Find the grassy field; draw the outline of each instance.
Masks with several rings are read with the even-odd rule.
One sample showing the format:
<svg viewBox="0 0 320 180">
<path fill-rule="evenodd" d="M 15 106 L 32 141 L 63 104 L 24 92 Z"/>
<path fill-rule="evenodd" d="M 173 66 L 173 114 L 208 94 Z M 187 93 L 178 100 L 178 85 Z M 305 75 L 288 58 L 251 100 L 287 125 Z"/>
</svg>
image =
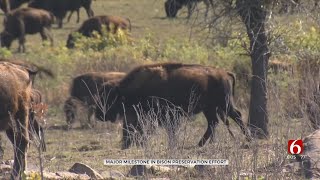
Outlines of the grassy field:
<svg viewBox="0 0 320 180">
<path fill-rule="evenodd" d="M 247 76 L 250 72 L 249 57 L 241 55 L 245 52 L 238 41 L 232 42 L 226 48 L 216 45 L 204 46 L 208 42 L 206 38 L 206 31 L 195 32 L 203 27 L 197 27 L 192 23 L 186 23 L 186 8 L 180 12 L 177 19 L 166 19 L 162 1 L 151 0 L 97 0 L 92 2 L 95 15 L 118 15 L 130 18 L 133 27 L 131 36 L 136 42 L 134 46 L 126 45 L 107 48 L 99 52 L 91 50 L 68 50 L 64 47 L 68 34 L 78 28 L 80 24 L 76 24 L 76 15 L 74 14 L 70 23 L 65 23 L 63 29 L 57 29 L 55 24 L 51 31 L 54 38 L 54 47 L 42 46 L 40 35 L 27 36 L 27 53 L 23 54 L 14 53 L 17 47 L 17 41 L 11 46 L 12 53 L 2 50 L 2 56 L 19 58 L 51 68 L 56 75 L 55 79 L 37 79 L 36 85 L 44 94 L 49 105 L 48 120 L 48 127 L 46 132 L 47 152 L 43 153 L 45 170 L 52 172 L 68 170 L 75 162 L 82 162 L 89 165 L 104 175 L 108 170 L 117 170 L 125 174 L 129 171 L 130 167 L 118 166 L 103 166 L 103 159 L 110 158 L 124 158 L 128 159 L 141 158 L 174 158 L 181 159 L 185 158 L 226 159 L 230 160 L 230 165 L 225 167 L 213 167 L 202 173 L 189 170 L 179 173 L 169 173 L 149 176 L 166 177 L 173 179 L 287 179 L 299 178 L 292 173 L 282 173 L 283 164 L 289 162 L 286 158 L 287 152 L 287 140 L 303 137 L 312 131 L 305 115 L 295 116 L 289 112 L 303 109 L 298 102 L 296 94 L 299 90 L 297 86 L 298 76 L 292 76 L 286 72 L 280 75 L 272 74 L 269 89 L 269 110 L 270 120 L 269 124 L 270 136 L 269 140 L 257 140 L 250 145 L 250 149 L 243 148 L 244 137 L 235 123 L 230 124 L 237 140 L 232 140 L 222 122 L 218 127 L 214 142 L 202 148 L 195 147 L 199 140 L 204 133 L 206 128 L 205 118 L 200 114 L 193 121 L 183 123 L 179 129 L 178 140 L 175 147 L 168 145 L 168 138 L 163 129 L 158 129 L 149 139 L 147 148 L 133 147 L 127 150 L 120 150 L 121 128 L 116 124 L 98 122 L 97 128 L 89 129 L 81 129 L 77 126 L 69 132 L 65 130 L 66 123 L 62 108 L 64 101 L 67 97 L 70 79 L 77 74 L 89 71 L 128 71 L 134 66 L 145 63 L 165 61 L 174 61 L 207 64 L 235 71 L 239 77 L 236 100 L 246 122 L 248 111 L 248 99 L 249 89 L 241 75 Z M 39 169 L 38 155 L 35 146 L 31 145 L 28 155 L 28 169 L 33 170 Z M 12 159 L 12 146 L 4 136 L 5 160 Z M 293 60 L 295 56 L 282 56 L 280 51 L 273 56 L 281 60 Z M 87 18 L 85 11 L 81 9 L 81 22 Z M 200 23 L 194 15 L 190 22 Z M 81 111 L 80 117 L 86 117 L 85 111 Z M 294 46 L 297 41 L 292 41 Z M 200 12 L 199 17 L 204 16 Z"/>
</svg>

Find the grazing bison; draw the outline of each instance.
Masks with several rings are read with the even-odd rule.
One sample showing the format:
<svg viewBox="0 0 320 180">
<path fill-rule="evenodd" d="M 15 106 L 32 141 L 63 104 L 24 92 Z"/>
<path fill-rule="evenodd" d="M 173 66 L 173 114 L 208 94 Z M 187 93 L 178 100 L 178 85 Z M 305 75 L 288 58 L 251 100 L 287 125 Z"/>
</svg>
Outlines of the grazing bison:
<svg viewBox="0 0 320 180">
<path fill-rule="evenodd" d="M 77 32 L 83 35 L 83 36 L 90 37 L 92 36 L 93 31 L 97 31 L 100 34 L 102 34 L 102 28 L 104 24 L 106 26 L 106 30 L 109 32 L 113 29 L 112 33 L 116 33 L 119 28 L 124 30 L 129 29 L 127 30 L 131 30 L 131 23 L 129 19 L 128 18 L 124 18 L 117 16 L 111 16 L 104 15 L 100 16 L 97 16 L 90 18 L 83 22 L 83 23 L 80 28 L 75 32 Z M 69 34 L 66 47 L 70 48 L 74 48 L 75 39 L 73 35 Z"/>
<path fill-rule="evenodd" d="M 26 162 L 28 142 L 29 141 L 30 115 L 32 92 L 33 77 L 40 71 L 37 67 L 29 68 L 25 65 L 17 64 L 5 61 L 1 61 L 0 64 L 0 109 L 0 131 L 6 131 L 6 133 L 13 145 L 14 151 L 14 158 L 13 171 L 11 175 L 11 179 L 22 179 L 22 174 L 26 168 Z"/>
<path fill-rule="evenodd" d="M 62 28 L 63 24 L 63 20 L 66 15 L 68 11 L 77 11 L 78 14 L 78 18 L 77 22 L 79 22 L 79 9 L 83 6 L 86 10 L 88 17 L 92 17 L 94 14 L 93 9 L 92 11 L 91 6 L 92 0 L 33 0 L 33 1 L 29 3 L 29 7 L 44 9 L 48 11 L 52 12 L 57 19 L 59 28 Z M 72 13 L 71 13 L 68 19 L 70 19 Z"/>
<path fill-rule="evenodd" d="M 218 122 L 217 114 L 222 118 L 229 116 L 239 125 L 243 133 L 246 134 L 248 140 L 250 140 L 250 135 L 242 121 L 241 114 L 236 108 L 233 101 L 235 82 L 235 78 L 232 73 L 206 66 L 198 65 L 174 63 L 167 63 L 163 64 L 145 65 L 134 69 L 118 82 L 106 83 L 102 88 L 100 93 L 101 101 L 104 106 L 96 109 L 96 117 L 101 120 L 113 120 L 119 114 L 126 117 L 126 122 L 123 123 L 123 149 L 128 148 L 131 143 L 131 134 L 135 129 L 142 133 L 141 125 L 139 125 L 137 115 L 134 109 L 139 109 L 145 112 L 152 110 L 161 115 L 166 119 L 166 112 L 160 111 L 168 107 L 177 107 L 189 114 L 195 114 L 203 112 L 207 120 L 208 124 L 207 130 L 201 139 L 198 145 L 203 146 L 208 139 L 213 137 L 215 128 Z M 190 102 L 191 96 L 196 98 Z M 123 105 L 125 108 L 125 115 L 123 112 Z M 107 98 L 103 95 L 107 93 Z M 228 120 L 225 125 L 229 125 Z M 190 104 L 193 106 L 191 109 Z"/>
<path fill-rule="evenodd" d="M 207 17 L 209 11 L 210 5 L 213 7 L 213 0 L 167 0 L 165 3 L 165 9 L 167 17 L 173 18 L 176 17 L 176 16 L 178 12 L 183 6 L 187 6 L 188 10 L 188 14 L 187 18 L 190 18 L 192 13 L 193 12 L 196 5 L 196 3 L 203 1 L 205 3 L 206 7 L 205 17 Z"/>
<path fill-rule="evenodd" d="M 76 117 L 77 107 L 78 103 L 84 105 L 88 107 L 88 122 L 90 122 L 91 118 L 94 113 L 96 105 L 96 103 L 93 98 L 97 93 L 102 86 L 103 83 L 111 80 L 115 80 L 120 79 L 125 76 L 125 73 L 119 72 L 109 72 L 105 73 L 99 72 L 90 72 L 78 76 L 73 79 L 72 84 L 70 90 L 70 96 L 65 102 L 64 107 L 64 111 L 66 116 L 66 120 L 69 127 L 70 128 Z"/>
<path fill-rule="evenodd" d="M 18 38 L 19 40 L 19 45 L 18 52 L 25 52 L 25 34 L 31 34 L 40 33 L 42 40 L 46 40 L 49 38 L 53 45 L 53 40 L 49 32 L 49 30 L 54 20 L 54 18 L 52 14 L 44 10 L 37 9 L 31 8 L 20 8 L 8 13 L 4 22 L 4 31 L 0 35 L 1 42 L 1 46 L 6 46 L 4 47 L 10 48 L 12 41 Z"/>
</svg>

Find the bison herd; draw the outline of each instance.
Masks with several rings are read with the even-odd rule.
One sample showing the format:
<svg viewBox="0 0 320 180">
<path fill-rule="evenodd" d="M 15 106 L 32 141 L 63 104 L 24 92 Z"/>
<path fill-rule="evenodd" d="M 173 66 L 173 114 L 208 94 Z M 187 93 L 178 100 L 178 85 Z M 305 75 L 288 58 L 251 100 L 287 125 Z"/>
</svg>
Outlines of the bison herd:
<svg viewBox="0 0 320 180">
<path fill-rule="evenodd" d="M 0 0 L 0 8 L 5 12 L 4 25 L 4 29 L 0 35 L 1 42 L 0 46 L 10 48 L 11 44 L 15 39 L 19 39 L 19 45 L 18 52 L 25 52 L 25 34 L 33 34 L 40 33 L 42 40 L 50 40 L 52 46 L 53 40 L 50 30 L 53 23 L 57 22 L 60 29 L 63 25 L 63 20 L 69 11 L 68 22 L 75 10 L 77 13 L 77 22 L 80 22 L 79 11 L 82 6 L 86 10 L 88 17 L 77 31 L 78 32 L 87 37 L 91 37 L 94 30 L 101 34 L 103 26 L 106 26 L 106 31 L 114 33 L 119 29 L 128 30 L 132 29 L 130 19 L 117 16 L 108 16 L 106 15 L 94 16 L 94 12 L 91 7 L 92 0 Z M 70 48 L 74 47 L 74 39 L 71 33 L 67 41 L 67 47 Z M 28 7 L 19 8 L 23 3 L 28 3 Z"/>
<path fill-rule="evenodd" d="M 70 89 L 70 97 L 65 101 L 64 108 L 67 124 L 70 129 L 77 116 L 77 109 L 79 105 L 85 105 L 89 109 L 88 120 L 94 115 L 97 120 L 114 122 L 118 119 L 123 120 L 122 149 L 127 149 L 132 144 L 133 132 L 136 131 L 141 134 L 145 133 L 139 120 L 137 108 L 144 112 L 155 111 L 158 116 L 157 120 L 160 125 L 165 121 L 173 122 L 177 120 L 172 113 L 167 114 L 164 107 L 179 109 L 178 113 L 183 116 L 187 116 L 203 112 L 208 124 L 206 132 L 199 141 L 198 146 L 203 146 L 209 138 L 213 138 L 215 129 L 220 119 L 226 124 L 230 133 L 228 117 L 232 118 L 239 126 L 248 141 L 252 140 L 250 134 L 242 120 L 241 112 L 234 105 L 234 91 L 236 80 L 234 74 L 230 72 L 204 65 L 175 63 L 164 63 L 139 66 L 127 73 L 119 72 L 89 72 L 73 78 Z M 34 81 L 37 73 L 45 73 L 53 78 L 51 71 L 41 67 L 21 61 L 0 60 L 0 67 L 0 130 L 5 131 L 14 147 L 14 161 L 12 179 L 20 178 L 26 167 L 27 148 L 30 140 L 37 139 L 42 150 L 46 151 L 44 132 L 42 127 L 41 116 L 37 115 L 41 111 L 45 110 L 42 106 L 43 99 L 40 91 L 33 88 Z M 194 101 L 190 102 L 190 96 L 194 97 Z"/>
<path fill-rule="evenodd" d="M 70 88 L 70 96 L 66 99 L 63 108 L 69 130 L 78 117 L 77 112 L 80 105 L 88 108 L 88 122 L 92 121 L 93 117 L 101 121 L 109 121 L 114 122 L 118 119 L 122 120 L 122 149 L 128 149 L 133 141 L 134 130 L 141 135 L 145 133 L 139 118 L 139 111 L 144 112 L 153 111 L 158 115 L 157 120 L 160 125 L 167 121 L 172 122 L 176 121 L 174 113 L 184 116 L 189 116 L 203 112 L 207 121 L 207 129 L 200 139 L 198 146 L 204 146 L 206 142 L 214 137 L 215 128 L 221 119 L 227 127 L 230 134 L 235 137 L 229 128 L 228 116 L 235 121 L 248 141 L 251 141 L 251 135 L 243 121 L 241 113 L 236 107 L 234 102 L 236 78 L 234 74 L 224 70 L 197 64 L 186 64 L 169 62 L 165 63 L 138 66 L 127 73 L 121 72 L 89 72 L 73 77 Z M 54 77 L 50 70 L 22 61 L 1 59 L 0 67 L 0 130 L 5 131 L 14 148 L 14 158 L 13 171 L 11 175 L 12 179 L 20 179 L 26 167 L 27 147 L 31 140 L 38 139 L 42 151 L 46 150 L 42 117 L 42 113 L 46 107 L 43 103 L 41 92 L 33 87 L 34 81 L 38 73 L 44 73 L 51 77 Z M 69 11 L 68 21 L 73 12 L 77 11 L 77 22 L 79 22 L 79 10 L 82 6 L 86 10 L 88 17 L 76 31 L 84 36 L 91 37 L 94 30 L 102 35 L 102 27 L 105 26 L 107 31 L 115 34 L 118 29 L 131 30 L 131 23 L 129 19 L 117 16 L 105 15 L 95 16 L 91 6 L 93 0 L 0 0 L 0 8 L 5 12 L 4 29 L 0 34 L 1 45 L 9 48 L 14 39 L 18 39 L 20 52 L 25 52 L 25 34 L 31 34 L 40 33 L 42 40 L 50 40 L 53 45 L 53 38 L 50 32 L 51 25 L 57 20 L 58 26 L 62 28 L 62 21 Z M 184 6 L 188 6 L 188 18 L 197 2 L 203 1 L 206 5 L 206 15 L 210 6 L 214 6 L 212 0 L 167 0 L 164 5 L 167 17 L 175 17 L 178 11 Z M 72 32 L 68 37 L 66 46 L 72 49 L 75 45 L 75 38 Z M 18 8 L 24 3 L 29 3 L 28 7 Z M 178 109 L 168 113 L 165 108 Z"/>
<path fill-rule="evenodd" d="M 79 11 L 82 7 L 87 11 L 88 19 L 84 21 L 78 30 L 75 31 L 87 37 L 91 37 L 94 30 L 95 31 L 102 35 L 102 27 L 105 26 L 108 32 L 115 33 L 118 29 L 127 30 L 131 30 L 131 23 L 129 19 L 117 16 L 109 15 L 102 15 L 94 16 L 94 12 L 91 7 L 92 3 L 92 0 L 0 0 L 0 7 L 5 14 L 4 23 L 4 29 L 0 36 L 1 41 L 0 45 L 3 47 L 10 48 L 11 44 L 15 39 L 19 39 L 19 45 L 18 52 L 25 52 L 25 34 L 33 34 L 40 33 L 42 40 L 50 40 L 52 46 L 53 40 L 50 30 L 53 23 L 57 22 L 59 28 L 63 28 L 63 20 L 69 11 L 68 23 L 74 11 L 77 11 L 77 22 L 80 22 Z M 164 5 L 167 17 L 171 18 L 176 17 L 178 11 L 184 6 L 188 6 L 188 19 L 191 15 L 191 14 L 195 7 L 196 3 L 203 1 L 206 6 L 206 17 L 210 6 L 213 6 L 213 0 L 167 0 Z M 68 37 L 66 46 L 69 48 L 74 48 L 75 37 L 71 33 Z M 25 3 L 28 3 L 28 7 L 19 8 Z"/>
</svg>

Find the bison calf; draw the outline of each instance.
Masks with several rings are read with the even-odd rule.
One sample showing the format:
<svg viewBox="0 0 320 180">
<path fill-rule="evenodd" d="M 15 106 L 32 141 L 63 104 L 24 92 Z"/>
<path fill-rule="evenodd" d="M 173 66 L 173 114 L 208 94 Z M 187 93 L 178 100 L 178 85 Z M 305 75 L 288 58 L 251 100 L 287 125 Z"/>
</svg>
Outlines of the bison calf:
<svg viewBox="0 0 320 180">
<path fill-rule="evenodd" d="M 107 31 L 109 32 L 116 33 L 119 28 L 125 30 L 131 30 L 131 23 L 129 19 L 128 18 L 124 18 L 117 16 L 108 16 L 105 15 L 101 16 L 97 16 L 90 18 L 83 22 L 83 23 L 80 28 L 76 31 L 84 36 L 88 37 L 92 37 L 92 33 L 95 31 L 99 33 L 100 34 L 102 34 L 102 29 L 103 25 L 105 26 Z M 69 34 L 66 47 L 70 48 L 74 48 L 75 42 L 75 37 L 71 34 Z"/>
<path fill-rule="evenodd" d="M 91 118 L 94 113 L 97 102 L 93 99 L 98 92 L 104 82 L 107 82 L 112 80 L 116 80 L 120 79 L 125 76 L 125 73 L 119 72 L 109 72 L 105 73 L 99 72 L 90 72 L 78 76 L 73 79 L 72 84 L 70 88 L 70 96 L 65 102 L 64 107 L 64 111 L 66 116 L 66 120 L 69 127 L 69 129 L 76 118 L 77 107 L 79 104 L 84 105 L 88 108 L 88 122 L 90 122 Z"/>
<path fill-rule="evenodd" d="M 160 122 L 167 121 L 167 111 L 163 111 L 167 106 L 177 109 L 183 110 L 184 114 L 196 114 L 203 112 L 207 120 L 208 124 L 207 130 L 201 139 L 198 145 L 202 147 L 209 138 L 213 138 L 214 130 L 218 123 L 218 117 L 225 118 L 229 116 L 239 125 L 242 131 L 247 136 L 247 140 L 251 140 L 250 135 L 242 120 L 240 111 L 236 109 L 233 99 L 234 99 L 235 78 L 233 74 L 220 69 L 216 69 L 208 66 L 174 63 L 168 63 L 164 64 L 159 64 L 139 66 L 130 72 L 118 82 L 107 83 L 102 87 L 101 94 L 106 94 L 108 98 L 101 96 L 101 101 L 105 103 L 108 109 L 101 107 L 96 109 L 96 117 L 103 121 L 113 119 L 119 114 L 126 117 L 123 126 L 123 149 L 128 148 L 131 143 L 132 135 L 135 129 L 142 134 L 144 132 L 139 123 L 139 115 L 134 111 L 137 109 L 147 113 L 151 110 L 158 114 Z M 174 115 L 169 113 L 169 120 L 174 124 Z M 195 100 L 190 102 L 191 96 Z M 227 126 L 230 124 L 225 120 Z"/>
<path fill-rule="evenodd" d="M 6 46 L 4 47 L 10 48 L 12 41 L 18 38 L 19 42 L 19 46 L 18 51 L 21 52 L 25 52 L 25 34 L 31 34 L 40 33 L 42 40 L 46 40 L 49 38 L 53 45 L 53 40 L 49 32 L 48 32 L 53 22 L 54 18 L 52 14 L 44 10 L 37 9 L 31 8 L 19 8 L 7 14 L 7 15 L 4 21 L 4 31 L 0 35 L 1 42 L 1 46 Z"/>
</svg>

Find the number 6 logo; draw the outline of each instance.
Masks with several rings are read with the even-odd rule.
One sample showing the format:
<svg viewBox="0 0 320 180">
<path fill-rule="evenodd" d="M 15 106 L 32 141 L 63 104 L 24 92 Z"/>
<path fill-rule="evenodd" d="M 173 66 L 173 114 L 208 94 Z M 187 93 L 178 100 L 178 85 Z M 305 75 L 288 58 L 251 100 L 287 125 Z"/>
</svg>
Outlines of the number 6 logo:
<svg viewBox="0 0 320 180">
<path fill-rule="evenodd" d="M 288 153 L 291 154 L 302 154 L 304 149 L 303 146 L 303 141 L 300 139 L 296 140 L 289 140 L 288 143 Z"/>
</svg>

